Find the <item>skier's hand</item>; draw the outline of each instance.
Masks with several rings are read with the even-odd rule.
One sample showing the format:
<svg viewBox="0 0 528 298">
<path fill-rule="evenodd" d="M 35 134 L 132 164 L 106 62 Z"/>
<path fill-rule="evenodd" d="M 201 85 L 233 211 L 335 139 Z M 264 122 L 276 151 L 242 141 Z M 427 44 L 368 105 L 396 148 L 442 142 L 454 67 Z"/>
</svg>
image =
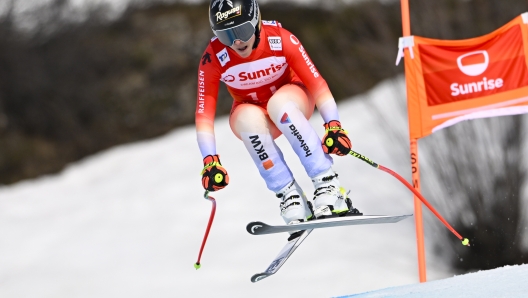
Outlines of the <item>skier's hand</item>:
<svg viewBox="0 0 528 298">
<path fill-rule="evenodd" d="M 340 121 L 333 120 L 328 123 L 325 123 L 324 125 L 326 132 L 322 140 L 322 145 L 323 151 L 327 154 L 335 154 L 341 156 L 347 155 L 352 149 L 352 144 L 350 140 L 347 135 L 346 131 L 342 129 Z"/>
<path fill-rule="evenodd" d="M 229 177 L 227 172 L 220 162 L 218 155 L 208 155 L 203 159 L 204 167 L 201 173 L 202 177 L 202 185 L 206 190 L 211 191 L 216 191 L 222 189 L 229 184 Z"/>
</svg>

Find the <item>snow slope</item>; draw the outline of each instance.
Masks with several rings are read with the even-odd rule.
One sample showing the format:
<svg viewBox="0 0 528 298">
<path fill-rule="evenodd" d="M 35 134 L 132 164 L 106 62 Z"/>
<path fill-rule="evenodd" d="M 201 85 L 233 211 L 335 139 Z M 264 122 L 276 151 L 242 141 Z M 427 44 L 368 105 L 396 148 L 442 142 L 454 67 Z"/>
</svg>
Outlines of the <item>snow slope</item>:
<svg viewBox="0 0 528 298">
<path fill-rule="evenodd" d="M 255 273 L 264 271 L 286 241 L 286 235 L 251 236 L 245 230 L 245 225 L 252 220 L 281 223 L 277 199 L 265 186 L 241 142 L 232 135 L 226 118 L 218 118 L 216 125 L 218 151 L 231 177 L 231 183 L 226 189 L 214 194 L 218 204 L 216 216 L 202 259 L 202 268 L 196 271 L 193 266 L 196 260 L 212 204 L 203 199 L 199 173 L 202 165 L 192 126 L 181 128 L 159 138 L 113 148 L 70 165 L 60 173 L 0 188 L 0 297 L 301 297 L 329 297 L 417 283 L 414 219 L 408 219 L 396 224 L 344 227 L 315 231 L 275 276 L 254 284 L 248 279 Z M 355 150 L 410 179 L 408 148 L 398 148 L 381 130 L 407 130 L 405 114 L 395 102 L 404 95 L 403 78 L 382 83 L 372 91 L 340 104 L 342 123 L 349 131 Z M 408 214 L 413 212 L 412 194 L 395 178 L 352 157 L 336 157 L 334 169 L 339 173 L 343 184 L 350 189 L 354 205 L 367 214 Z M 284 138 L 280 137 L 278 142 L 298 180 L 308 194 L 314 191 L 301 165 Z M 433 254 L 430 240 L 426 236 L 429 281 L 452 276 Z M 317 114 L 311 118 L 319 134 L 323 133 L 322 121 Z"/>
<path fill-rule="evenodd" d="M 430 298 L 461 297 L 497 298 L 501 297 L 514 298 L 528 297 L 528 265 L 521 266 L 508 266 L 492 270 L 484 271 L 426 283 L 391 288 L 360 294 L 342 297 L 370 298 L 383 297 L 402 297 L 411 298 L 426 297 Z"/>
</svg>

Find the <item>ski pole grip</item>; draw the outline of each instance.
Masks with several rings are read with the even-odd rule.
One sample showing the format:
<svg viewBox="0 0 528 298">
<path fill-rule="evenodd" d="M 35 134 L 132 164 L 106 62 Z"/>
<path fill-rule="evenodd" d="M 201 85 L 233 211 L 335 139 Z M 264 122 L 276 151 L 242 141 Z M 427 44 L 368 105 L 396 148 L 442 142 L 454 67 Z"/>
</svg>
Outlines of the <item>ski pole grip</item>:
<svg viewBox="0 0 528 298">
<path fill-rule="evenodd" d="M 376 168 L 379 168 L 379 165 L 368 158 L 367 157 L 352 150 L 351 150 L 349 154 L 363 161 Z"/>
</svg>

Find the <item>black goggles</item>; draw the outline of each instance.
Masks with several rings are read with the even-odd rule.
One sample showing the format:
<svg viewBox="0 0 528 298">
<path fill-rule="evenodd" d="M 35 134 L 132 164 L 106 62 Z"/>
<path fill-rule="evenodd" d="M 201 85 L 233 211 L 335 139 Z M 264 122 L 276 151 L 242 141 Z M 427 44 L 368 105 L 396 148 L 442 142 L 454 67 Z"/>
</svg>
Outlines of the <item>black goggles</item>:
<svg viewBox="0 0 528 298">
<path fill-rule="evenodd" d="M 227 46 L 232 46 L 236 40 L 240 40 L 243 42 L 249 41 L 255 32 L 255 27 L 249 21 L 235 27 L 229 29 L 219 30 L 215 31 L 215 34 L 222 43 Z"/>
</svg>

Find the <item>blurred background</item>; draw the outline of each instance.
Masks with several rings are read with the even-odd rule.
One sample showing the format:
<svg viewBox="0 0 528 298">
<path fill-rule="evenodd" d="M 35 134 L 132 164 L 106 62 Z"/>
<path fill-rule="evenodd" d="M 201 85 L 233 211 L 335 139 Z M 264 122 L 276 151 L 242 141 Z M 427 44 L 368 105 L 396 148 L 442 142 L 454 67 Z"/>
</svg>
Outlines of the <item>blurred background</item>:
<svg viewBox="0 0 528 298">
<path fill-rule="evenodd" d="M 0 5 L 0 186 L 47 174 L 56 173 L 72 162 L 116 145 L 153 138 L 194 121 L 197 67 L 204 49 L 212 36 L 207 17 L 208 1 L 108 0 L 104 1 L 74 0 L 1 0 Z M 526 116 L 516 116 L 497 119 L 484 119 L 460 124 L 420 141 L 425 157 L 423 161 L 424 191 L 460 232 L 477 245 L 470 250 L 459 251 L 459 243 L 444 242 L 445 230 L 438 230 L 439 248 L 448 245 L 451 249 L 440 249 L 457 273 L 528 262 L 526 221 L 525 160 Z M 403 65 L 395 66 L 398 38 L 402 35 L 400 2 L 388 0 L 344 1 L 333 0 L 291 1 L 261 1 L 260 8 L 264 19 L 277 21 L 299 37 L 338 101 L 363 93 L 382 81 L 403 74 Z M 528 10 L 528 0 L 410 0 L 411 34 L 440 39 L 464 39 L 489 33 Z M 222 84 L 217 115 L 229 113 L 232 102 Z M 390 119 L 382 119 L 387 126 L 387 137 L 393 138 L 398 146 L 408 146 L 405 136 L 390 130 Z M 404 160 L 410 158 L 405 154 L 398 157 Z"/>
</svg>

